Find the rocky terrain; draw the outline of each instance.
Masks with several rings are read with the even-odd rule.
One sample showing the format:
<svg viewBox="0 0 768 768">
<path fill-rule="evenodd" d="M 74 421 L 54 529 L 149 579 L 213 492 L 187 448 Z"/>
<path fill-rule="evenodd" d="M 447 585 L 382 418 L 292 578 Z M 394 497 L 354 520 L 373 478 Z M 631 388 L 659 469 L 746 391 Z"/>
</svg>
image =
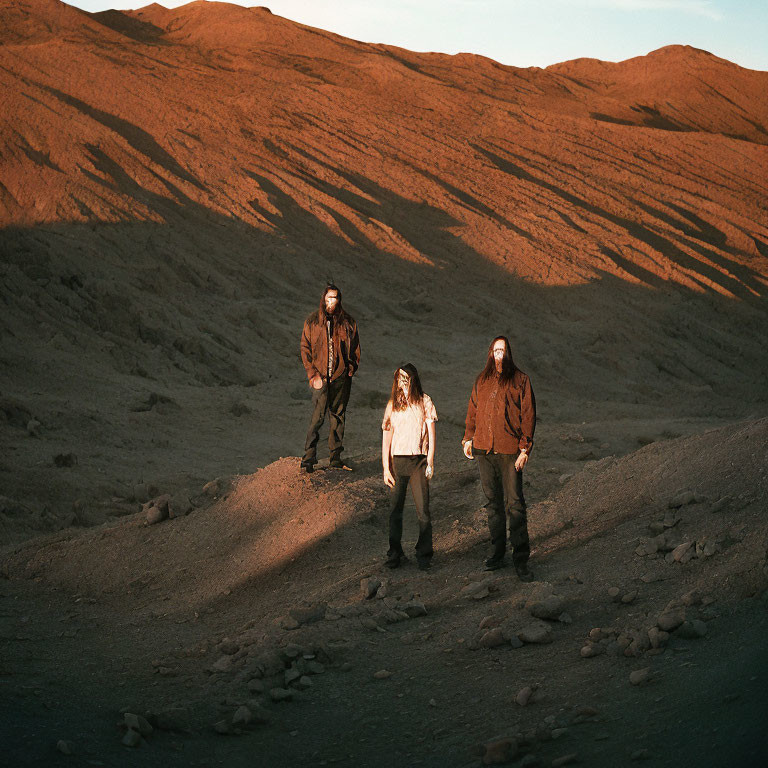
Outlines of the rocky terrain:
<svg viewBox="0 0 768 768">
<path fill-rule="evenodd" d="M 506 67 L 479 56 L 426 54 L 350 40 L 252 8 L 205 2 L 88 14 L 54 0 L 11 0 L 0 8 L 0 657 L 2 744 L 13 765 L 483 765 L 765 765 L 767 472 L 768 76 L 682 45 L 616 64 L 584 59 L 540 69 Z M 488 542 L 476 469 L 458 449 L 468 392 L 495 334 L 509 334 L 517 363 L 533 380 L 540 417 L 526 483 L 536 581 L 521 585 L 512 571 L 482 572 Z M 387 500 L 378 465 L 379 421 L 396 366 L 415 363 L 439 413 L 437 473 L 432 485 L 437 554 L 434 571 L 383 571 Z M 355 473 L 297 474 L 310 400 L 297 349 L 302 319 L 316 306 L 328 278 L 339 284 L 360 328 L 363 357 L 350 402 L 346 446 Z"/>
</svg>

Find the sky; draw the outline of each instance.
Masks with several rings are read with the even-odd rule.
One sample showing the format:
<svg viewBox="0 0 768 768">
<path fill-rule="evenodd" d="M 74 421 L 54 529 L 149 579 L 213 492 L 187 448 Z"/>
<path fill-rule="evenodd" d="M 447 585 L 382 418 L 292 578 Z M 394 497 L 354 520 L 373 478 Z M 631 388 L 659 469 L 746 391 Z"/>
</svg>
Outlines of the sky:
<svg viewBox="0 0 768 768">
<path fill-rule="evenodd" d="M 394 45 L 416 51 L 463 52 L 477 53 L 514 67 L 544 66 L 584 56 L 615 62 L 673 44 L 691 45 L 751 69 L 768 70 L 768 0 L 266 0 L 254 2 L 243 0 L 240 5 L 266 5 L 274 14 L 361 41 Z M 149 4 L 132 0 L 68 0 L 70 4 L 88 11 L 134 8 Z M 160 4 L 170 8 L 185 4 L 183 0 L 162 0 Z"/>
</svg>

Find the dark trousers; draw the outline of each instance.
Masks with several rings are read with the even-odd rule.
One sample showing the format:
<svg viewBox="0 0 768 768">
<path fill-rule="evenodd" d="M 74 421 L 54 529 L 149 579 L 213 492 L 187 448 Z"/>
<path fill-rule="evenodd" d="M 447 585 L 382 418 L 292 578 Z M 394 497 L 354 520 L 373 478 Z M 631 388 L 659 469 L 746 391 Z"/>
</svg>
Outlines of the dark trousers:
<svg viewBox="0 0 768 768">
<path fill-rule="evenodd" d="M 425 455 L 404 456 L 396 455 L 393 458 L 393 474 L 395 478 L 395 484 L 391 491 L 391 507 L 389 523 L 389 556 L 402 553 L 402 518 L 407 489 L 410 482 L 419 524 L 419 535 L 416 545 L 417 559 L 429 559 L 433 553 L 432 528 L 429 506 L 429 482 L 425 474 L 427 460 Z"/>
<path fill-rule="evenodd" d="M 306 438 L 303 462 L 308 463 L 316 463 L 316 450 L 319 437 L 319 432 L 324 422 L 326 413 L 329 412 L 329 447 L 331 459 L 339 458 L 343 449 L 343 440 L 345 425 L 345 414 L 351 391 L 351 377 L 345 375 L 331 382 L 324 381 L 321 389 L 312 391 L 313 412 Z"/>
<path fill-rule="evenodd" d="M 523 482 L 522 471 L 515 470 L 517 455 L 488 453 L 482 453 L 476 450 L 475 454 L 478 465 L 483 493 L 488 500 L 485 508 L 488 514 L 488 524 L 495 558 L 502 558 L 506 550 L 506 519 L 509 518 L 509 539 L 513 552 L 513 562 L 516 567 L 527 563 L 530 553 L 526 507 L 523 492 Z"/>
</svg>

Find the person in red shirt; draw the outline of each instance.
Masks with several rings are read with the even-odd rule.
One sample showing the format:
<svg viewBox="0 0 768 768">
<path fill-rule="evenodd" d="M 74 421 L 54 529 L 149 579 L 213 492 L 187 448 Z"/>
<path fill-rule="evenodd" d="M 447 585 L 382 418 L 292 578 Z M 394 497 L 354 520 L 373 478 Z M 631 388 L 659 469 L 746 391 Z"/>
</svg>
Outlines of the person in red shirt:
<svg viewBox="0 0 768 768">
<path fill-rule="evenodd" d="M 509 518 L 509 534 L 513 563 L 519 578 L 524 581 L 531 581 L 533 577 L 527 566 L 530 553 L 526 506 L 523 491 L 523 469 L 528 462 L 533 443 L 536 420 L 535 400 L 529 377 L 514 365 L 509 340 L 503 336 L 497 336 L 491 343 L 485 368 L 477 377 L 472 390 L 467 410 L 465 432 L 462 441 L 464 453 L 470 459 L 477 458 L 482 488 L 487 500 L 488 523 L 494 553 L 485 562 L 485 570 L 495 570 L 505 565 L 507 518 Z"/>
</svg>

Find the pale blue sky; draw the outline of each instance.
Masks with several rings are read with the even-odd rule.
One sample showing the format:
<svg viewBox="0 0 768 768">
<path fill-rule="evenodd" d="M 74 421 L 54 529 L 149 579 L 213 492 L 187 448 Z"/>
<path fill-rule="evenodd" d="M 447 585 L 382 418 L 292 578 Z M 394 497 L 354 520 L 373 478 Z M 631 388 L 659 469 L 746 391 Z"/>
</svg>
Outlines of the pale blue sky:
<svg viewBox="0 0 768 768">
<path fill-rule="evenodd" d="M 267 5 L 272 13 L 359 40 L 396 45 L 416 51 L 469 52 L 481 54 L 500 62 L 518 67 L 543 66 L 579 57 L 591 57 L 615 62 L 672 44 L 684 44 L 704 49 L 747 68 L 768 70 L 768 0 L 266 0 L 254 2 L 242 1 L 240 5 Z M 72 0 L 71 4 L 89 11 L 142 6 L 134 0 Z M 185 4 L 183 0 L 166 0 L 160 4 L 171 7 Z"/>
</svg>

